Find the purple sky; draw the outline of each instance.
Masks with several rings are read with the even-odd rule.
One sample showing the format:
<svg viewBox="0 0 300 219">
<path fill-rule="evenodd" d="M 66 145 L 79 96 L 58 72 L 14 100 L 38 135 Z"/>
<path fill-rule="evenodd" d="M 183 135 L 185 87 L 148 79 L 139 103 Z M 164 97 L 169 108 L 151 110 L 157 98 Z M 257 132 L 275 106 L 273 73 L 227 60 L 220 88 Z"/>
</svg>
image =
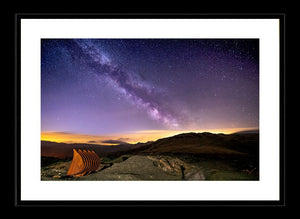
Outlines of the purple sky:
<svg viewBox="0 0 300 219">
<path fill-rule="evenodd" d="M 42 132 L 54 131 L 58 132 L 81 133 L 95 135 L 106 135 L 131 131 L 154 130 L 183 130 L 216 129 L 248 127 L 258 127 L 259 121 L 259 56 L 259 41 L 254 39 L 109 39 L 41 39 L 41 75 L 41 92 Z"/>
</svg>

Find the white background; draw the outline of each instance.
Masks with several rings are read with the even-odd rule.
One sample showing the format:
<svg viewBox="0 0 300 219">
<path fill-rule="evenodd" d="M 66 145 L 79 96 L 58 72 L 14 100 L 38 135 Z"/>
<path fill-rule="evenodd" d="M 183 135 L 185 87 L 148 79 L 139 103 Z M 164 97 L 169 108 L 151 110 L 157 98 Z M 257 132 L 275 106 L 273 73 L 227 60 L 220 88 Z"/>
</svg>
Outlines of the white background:
<svg viewBox="0 0 300 219">
<path fill-rule="evenodd" d="M 21 19 L 21 26 L 21 200 L 279 200 L 279 19 L 273 19 Z M 41 77 L 40 66 L 40 44 L 41 38 L 259 38 L 260 42 L 260 150 L 260 181 L 254 181 L 163 181 L 48 181 L 40 181 L 40 132 L 41 128 L 40 81 Z"/>
</svg>

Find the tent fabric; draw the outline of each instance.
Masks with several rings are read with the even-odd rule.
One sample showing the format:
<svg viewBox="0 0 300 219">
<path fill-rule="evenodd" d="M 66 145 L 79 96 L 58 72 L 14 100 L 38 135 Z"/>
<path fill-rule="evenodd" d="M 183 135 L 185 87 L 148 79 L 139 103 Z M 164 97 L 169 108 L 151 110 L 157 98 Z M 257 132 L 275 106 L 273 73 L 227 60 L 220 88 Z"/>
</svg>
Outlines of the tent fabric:
<svg viewBox="0 0 300 219">
<path fill-rule="evenodd" d="M 69 176 L 73 176 L 78 177 L 90 174 L 91 172 L 96 171 L 99 167 L 101 162 L 99 156 L 92 150 L 85 150 L 77 149 L 79 150 L 73 149 L 73 159 L 67 174 Z"/>
</svg>

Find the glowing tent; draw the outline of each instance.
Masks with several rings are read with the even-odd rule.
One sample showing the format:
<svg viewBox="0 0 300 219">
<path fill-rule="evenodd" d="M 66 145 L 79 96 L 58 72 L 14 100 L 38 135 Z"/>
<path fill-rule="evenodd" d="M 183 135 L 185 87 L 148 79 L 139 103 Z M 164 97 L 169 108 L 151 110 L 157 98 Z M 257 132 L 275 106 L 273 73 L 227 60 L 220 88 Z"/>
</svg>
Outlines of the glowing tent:
<svg viewBox="0 0 300 219">
<path fill-rule="evenodd" d="M 70 176 L 78 177 L 90 174 L 91 172 L 95 171 L 99 168 L 100 164 L 100 159 L 98 155 L 95 152 L 91 150 L 83 150 L 77 149 L 79 150 L 73 149 L 73 159 L 69 169 L 67 175 Z"/>
</svg>

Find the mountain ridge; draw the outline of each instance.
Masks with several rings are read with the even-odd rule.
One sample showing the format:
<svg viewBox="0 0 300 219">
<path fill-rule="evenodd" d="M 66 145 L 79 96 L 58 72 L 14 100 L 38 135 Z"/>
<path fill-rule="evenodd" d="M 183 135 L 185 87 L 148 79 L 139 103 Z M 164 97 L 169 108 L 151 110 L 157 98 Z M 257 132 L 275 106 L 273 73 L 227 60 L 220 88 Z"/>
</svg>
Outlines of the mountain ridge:
<svg viewBox="0 0 300 219">
<path fill-rule="evenodd" d="M 259 147 L 259 135 L 256 133 L 240 133 L 226 134 L 220 133 L 216 134 L 208 132 L 194 133 L 196 132 L 189 132 L 163 138 L 151 142 L 132 144 L 121 144 L 112 146 L 91 144 L 79 144 L 75 143 L 73 144 L 61 143 L 46 141 L 41 141 L 41 156 L 63 158 L 68 158 L 72 157 L 72 149 L 75 148 L 94 150 L 99 156 L 120 155 L 125 153 L 134 154 L 189 154 L 206 154 L 215 155 L 219 154 L 230 155 L 251 155 L 258 156 Z"/>
</svg>

